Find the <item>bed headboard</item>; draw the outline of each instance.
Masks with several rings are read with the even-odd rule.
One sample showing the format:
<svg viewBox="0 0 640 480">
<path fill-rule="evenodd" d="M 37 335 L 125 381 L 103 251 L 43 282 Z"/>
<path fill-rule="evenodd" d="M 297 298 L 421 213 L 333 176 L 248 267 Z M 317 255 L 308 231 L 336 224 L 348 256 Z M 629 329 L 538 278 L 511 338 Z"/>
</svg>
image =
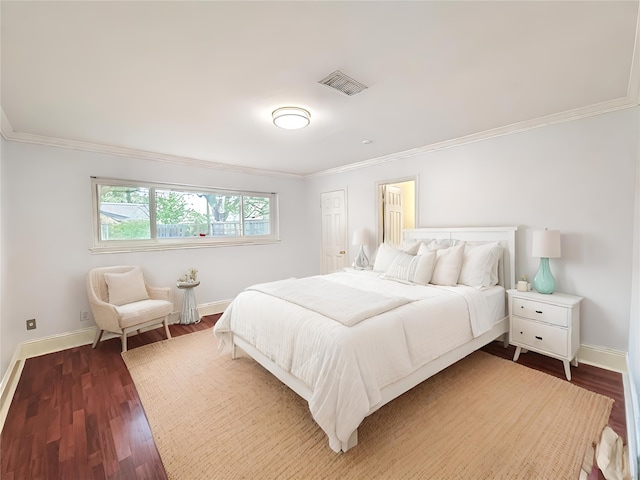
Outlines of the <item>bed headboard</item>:
<svg viewBox="0 0 640 480">
<path fill-rule="evenodd" d="M 448 228 L 438 227 L 436 228 L 421 228 L 409 230 L 404 230 L 404 242 L 409 243 L 424 241 L 427 242 L 431 240 L 455 240 L 473 242 L 499 242 L 503 247 L 503 255 L 498 268 L 499 284 L 508 289 L 514 289 L 516 284 L 515 273 L 515 238 L 517 227 L 456 227 Z"/>
</svg>

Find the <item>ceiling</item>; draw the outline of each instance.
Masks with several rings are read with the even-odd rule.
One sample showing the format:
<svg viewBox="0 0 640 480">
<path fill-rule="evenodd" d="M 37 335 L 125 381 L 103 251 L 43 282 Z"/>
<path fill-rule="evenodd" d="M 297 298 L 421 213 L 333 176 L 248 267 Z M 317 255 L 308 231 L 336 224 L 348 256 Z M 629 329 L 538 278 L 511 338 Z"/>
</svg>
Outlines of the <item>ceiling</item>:
<svg viewBox="0 0 640 480">
<path fill-rule="evenodd" d="M 488 136 L 638 104 L 638 74 L 634 59 L 639 1 L 495 2 L 476 1 L 234 2 L 139 1 L 127 2 L 1 1 L 1 80 L 2 132 L 6 139 L 63 146 L 147 158 L 246 171 L 267 171 L 302 176 L 343 169 Z M 294 105 L 311 112 L 311 125 L 293 132 L 274 127 L 270 114 L 275 108 Z M 350 97 L 317 82 L 338 69 L 369 88 Z"/>
</svg>

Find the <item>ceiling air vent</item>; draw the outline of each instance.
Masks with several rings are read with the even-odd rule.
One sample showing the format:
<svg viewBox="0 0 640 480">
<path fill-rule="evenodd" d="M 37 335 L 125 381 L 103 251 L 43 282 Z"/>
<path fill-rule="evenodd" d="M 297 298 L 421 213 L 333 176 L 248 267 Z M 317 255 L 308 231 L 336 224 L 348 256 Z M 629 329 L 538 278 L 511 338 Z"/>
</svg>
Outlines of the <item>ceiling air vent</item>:
<svg viewBox="0 0 640 480">
<path fill-rule="evenodd" d="M 337 70 L 318 82 L 319 83 L 334 89 L 346 95 L 351 96 L 361 92 L 368 87 L 351 78 L 338 70 Z"/>
</svg>

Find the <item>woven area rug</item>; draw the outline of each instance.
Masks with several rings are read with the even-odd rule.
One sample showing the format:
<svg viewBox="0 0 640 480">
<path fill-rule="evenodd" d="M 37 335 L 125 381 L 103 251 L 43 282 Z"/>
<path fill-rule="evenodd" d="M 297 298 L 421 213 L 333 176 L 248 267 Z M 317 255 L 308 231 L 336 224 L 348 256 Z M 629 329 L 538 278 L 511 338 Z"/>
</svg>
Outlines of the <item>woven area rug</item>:
<svg viewBox="0 0 640 480">
<path fill-rule="evenodd" d="M 483 352 L 476 352 L 396 399 L 365 419 L 359 429 L 359 445 L 345 453 L 336 455 L 329 447 L 326 437 L 313 420 L 305 402 L 249 357 L 231 360 L 229 351 L 217 354 L 217 342 L 211 331 L 207 330 L 133 349 L 123 355 L 145 409 L 156 443 L 169 478 L 179 480 L 216 479 L 303 479 L 312 478 L 341 479 L 390 479 L 413 478 L 455 479 L 577 479 L 586 454 L 597 440 L 608 419 L 613 400 L 578 387 L 570 383 Z"/>
</svg>

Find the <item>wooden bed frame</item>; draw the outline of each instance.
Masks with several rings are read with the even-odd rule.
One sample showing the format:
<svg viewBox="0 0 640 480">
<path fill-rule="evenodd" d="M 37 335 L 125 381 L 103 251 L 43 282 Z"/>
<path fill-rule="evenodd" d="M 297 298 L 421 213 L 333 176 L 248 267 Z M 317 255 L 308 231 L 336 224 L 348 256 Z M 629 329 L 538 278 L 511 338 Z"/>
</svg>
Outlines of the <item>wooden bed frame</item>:
<svg viewBox="0 0 640 480">
<path fill-rule="evenodd" d="M 471 242 L 487 242 L 498 241 L 503 247 L 503 256 L 499 264 L 499 284 L 506 289 L 515 288 L 515 234 L 518 227 L 471 227 L 469 228 L 422 228 L 404 231 L 404 237 L 406 242 L 452 239 Z M 509 328 L 508 315 L 500 320 L 487 332 L 433 360 L 397 382 L 384 387 L 381 391 L 382 400 L 369 411 L 368 415 L 425 380 L 491 342 L 502 336 L 505 347 L 508 346 L 508 332 Z M 305 400 L 310 401 L 313 392 L 308 386 L 282 368 L 241 338 L 232 334 L 232 358 L 236 358 L 236 347 L 240 348 Z M 357 428 L 346 442 L 342 442 L 341 450 L 345 452 L 357 444 Z M 506 299 L 505 294 L 505 312 L 507 312 Z"/>
</svg>

